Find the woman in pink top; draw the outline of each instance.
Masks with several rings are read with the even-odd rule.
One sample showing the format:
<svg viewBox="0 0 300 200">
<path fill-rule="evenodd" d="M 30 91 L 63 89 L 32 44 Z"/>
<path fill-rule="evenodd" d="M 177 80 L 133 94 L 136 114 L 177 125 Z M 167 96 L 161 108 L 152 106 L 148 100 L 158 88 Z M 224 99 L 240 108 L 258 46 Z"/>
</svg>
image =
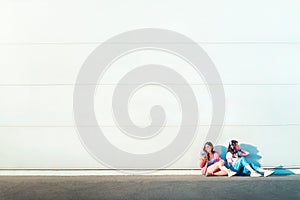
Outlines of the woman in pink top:
<svg viewBox="0 0 300 200">
<path fill-rule="evenodd" d="M 228 175 L 226 176 L 230 177 L 236 174 L 236 172 L 232 171 L 224 166 L 224 161 L 220 158 L 219 153 L 215 151 L 212 143 L 210 142 L 206 142 L 203 148 L 203 153 L 202 157 L 200 161 L 200 166 L 202 174 L 208 176 L 214 176 L 212 175 L 219 176 L 223 176 Z"/>
</svg>

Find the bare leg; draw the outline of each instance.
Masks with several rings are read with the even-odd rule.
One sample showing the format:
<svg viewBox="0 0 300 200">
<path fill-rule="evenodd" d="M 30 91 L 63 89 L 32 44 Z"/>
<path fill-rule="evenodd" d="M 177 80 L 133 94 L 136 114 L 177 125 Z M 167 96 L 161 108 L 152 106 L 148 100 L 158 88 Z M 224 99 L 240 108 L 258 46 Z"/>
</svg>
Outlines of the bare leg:
<svg viewBox="0 0 300 200">
<path fill-rule="evenodd" d="M 267 171 L 267 170 L 263 168 L 259 168 L 258 171 L 263 173 Z"/>
<path fill-rule="evenodd" d="M 227 176 L 228 174 L 228 172 L 226 171 L 218 171 L 213 174 L 216 176 Z"/>
<path fill-rule="evenodd" d="M 223 175 L 228 175 L 228 177 L 231 177 L 235 175 L 237 173 L 229 169 L 225 166 L 223 165 L 225 164 L 223 160 L 219 162 L 219 166 L 221 172 L 223 172 L 218 174 Z"/>
<path fill-rule="evenodd" d="M 247 168 L 250 172 L 251 173 L 250 176 L 253 177 L 259 177 L 262 175 L 257 172 L 249 165 L 249 164 L 244 167 Z"/>
<path fill-rule="evenodd" d="M 244 167 L 246 168 L 252 173 L 257 173 L 249 164 Z"/>
<path fill-rule="evenodd" d="M 215 163 L 207 168 L 207 170 L 206 175 L 210 176 L 214 175 L 214 173 L 220 170 L 219 167 L 219 163 L 217 163 L 219 162 Z"/>
<path fill-rule="evenodd" d="M 271 175 L 275 172 L 271 170 L 267 170 L 263 168 L 259 168 L 258 171 L 264 173 L 265 178 L 266 177 Z"/>
<path fill-rule="evenodd" d="M 235 173 L 229 169 L 224 166 L 224 164 L 225 164 L 223 160 L 218 161 L 220 162 L 215 163 L 212 165 L 208 167 L 207 171 L 207 175 L 209 176 L 213 175 L 218 176 L 224 176 L 230 174 L 230 176 L 234 175 Z"/>
</svg>

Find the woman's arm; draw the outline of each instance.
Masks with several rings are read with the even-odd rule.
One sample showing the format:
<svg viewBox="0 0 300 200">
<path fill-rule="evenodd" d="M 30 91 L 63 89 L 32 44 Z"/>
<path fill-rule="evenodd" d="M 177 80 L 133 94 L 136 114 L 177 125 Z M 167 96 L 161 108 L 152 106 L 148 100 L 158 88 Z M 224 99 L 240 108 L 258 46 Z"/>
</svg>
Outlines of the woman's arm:
<svg viewBox="0 0 300 200">
<path fill-rule="evenodd" d="M 207 157 L 201 157 L 200 162 L 200 168 L 202 168 L 206 165 L 207 161 Z"/>
<path fill-rule="evenodd" d="M 240 150 L 241 153 L 238 155 L 241 157 L 246 157 L 250 155 L 250 153 L 244 150 Z"/>
</svg>

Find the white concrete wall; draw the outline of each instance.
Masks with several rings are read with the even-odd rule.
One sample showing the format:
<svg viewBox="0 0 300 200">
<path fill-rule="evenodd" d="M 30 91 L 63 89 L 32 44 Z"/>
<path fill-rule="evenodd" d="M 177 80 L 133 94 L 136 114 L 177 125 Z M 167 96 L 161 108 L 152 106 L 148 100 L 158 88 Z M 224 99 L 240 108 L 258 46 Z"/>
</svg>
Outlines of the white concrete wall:
<svg viewBox="0 0 300 200">
<path fill-rule="evenodd" d="M 83 147 L 77 134 L 73 119 L 73 92 L 75 80 L 81 66 L 89 54 L 102 42 L 117 34 L 134 29 L 150 27 L 174 30 L 187 36 L 198 43 L 212 59 L 219 72 L 224 84 L 226 99 L 226 117 L 222 134 L 218 141 L 218 145 L 226 145 L 230 139 L 236 139 L 243 143 L 256 146 L 261 157 L 260 163 L 264 166 L 300 167 L 299 145 L 300 135 L 300 56 L 300 2 L 292 0 L 270 1 L 206 1 L 198 0 L 190 1 L 102 0 L 98 1 L 94 0 L 0 0 L 0 169 L 42 168 L 52 169 L 77 168 L 104 168 Z M 197 168 L 199 152 L 203 145 L 205 133 L 208 129 L 211 115 L 210 98 L 201 80 L 193 79 L 193 72 L 179 69 L 189 77 L 199 103 L 200 117 L 199 132 L 195 141 L 183 157 L 169 168 Z M 139 93 L 130 104 L 129 110 L 134 121 L 139 125 L 147 125 L 149 120 L 143 108 L 148 93 L 157 95 L 152 101 L 162 100 L 169 117 L 164 132 L 171 134 L 175 134 L 179 123 L 179 110 L 173 97 L 159 88 L 151 87 L 147 91 Z M 106 132 L 117 131 L 110 112 L 101 110 L 106 100 L 96 96 L 98 104 L 97 113 L 106 117 L 99 116 L 99 123 Z M 148 151 L 141 147 L 128 145 L 127 141 L 114 138 L 115 143 L 132 152 Z M 114 89 L 115 83 L 111 77 L 119 72 L 115 71 L 113 75 L 107 76 L 101 88 L 108 93 Z M 126 67 L 130 67 L 140 64 L 140 59 L 124 60 Z M 161 148 L 169 142 L 167 137 L 152 148 Z M 160 58 L 176 66 L 180 61 L 164 59 Z M 160 59 L 159 55 L 153 54 L 153 59 Z M 147 106 L 152 103 L 147 98 Z"/>
</svg>

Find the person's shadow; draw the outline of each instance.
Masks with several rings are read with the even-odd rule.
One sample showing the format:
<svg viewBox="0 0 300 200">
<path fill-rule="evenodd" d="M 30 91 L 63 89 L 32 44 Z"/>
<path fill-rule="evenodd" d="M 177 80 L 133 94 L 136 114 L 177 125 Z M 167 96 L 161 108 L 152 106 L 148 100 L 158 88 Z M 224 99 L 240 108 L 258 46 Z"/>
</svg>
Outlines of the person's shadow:
<svg viewBox="0 0 300 200">
<path fill-rule="evenodd" d="M 247 160 L 251 163 L 252 163 L 260 167 L 261 166 L 260 161 L 261 157 L 262 158 L 259 154 L 258 156 L 259 151 L 258 151 L 257 147 L 254 146 L 249 144 L 240 144 L 240 148 L 246 150 L 244 151 L 248 151 L 250 154 L 251 155 L 247 156 Z M 273 175 L 278 175 L 283 176 L 287 175 L 291 175 L 295 174 L 293 172 L 289 170 L 284 168 L 284 166 L 280 165 L 281 166 L 277 166 L 272 169 L 273 170 L 275 171 Z M 220 145 L 218 145 L 214 147 L 215 151 L 217 151 L 219 154 L 220 152 L 220 156 L 226 163 L 226 159 L 227 147 Z"/>
</svg>

